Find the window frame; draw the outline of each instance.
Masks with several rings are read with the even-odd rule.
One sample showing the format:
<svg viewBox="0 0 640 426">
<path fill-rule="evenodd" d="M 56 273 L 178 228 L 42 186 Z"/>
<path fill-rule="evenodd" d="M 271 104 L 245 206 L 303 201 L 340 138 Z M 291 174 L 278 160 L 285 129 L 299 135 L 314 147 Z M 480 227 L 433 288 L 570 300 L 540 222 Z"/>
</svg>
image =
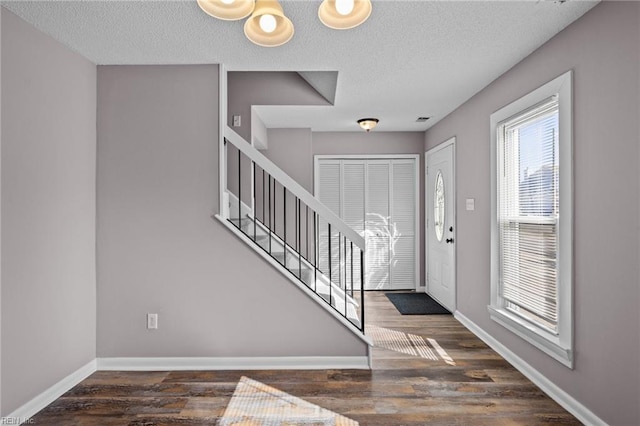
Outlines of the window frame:
<svg viewBox="0 0 640 426">
<path fill-rule="evenodd" d="M 537 89 L 496 111 L 490 117 L 491 142 L 490 147 L 491 193 L 491 299 L 488 308 L 491 319 L 500 324 L 569 368 L 573 368 L 573 197 L 572 82 L 572 71 L 568 71 Z M 525 319 L 508 309 L 500 291 L 500 242 L 498 220 L 498 178 L 497 174 L 498 160 L 498 130 L 502 122 L 528 110 L 552 96 L 558 96 L 559 132 L 559 214 L 557 224 L 557 291 L 558 321 L 556 333 Z"/>
</svg>

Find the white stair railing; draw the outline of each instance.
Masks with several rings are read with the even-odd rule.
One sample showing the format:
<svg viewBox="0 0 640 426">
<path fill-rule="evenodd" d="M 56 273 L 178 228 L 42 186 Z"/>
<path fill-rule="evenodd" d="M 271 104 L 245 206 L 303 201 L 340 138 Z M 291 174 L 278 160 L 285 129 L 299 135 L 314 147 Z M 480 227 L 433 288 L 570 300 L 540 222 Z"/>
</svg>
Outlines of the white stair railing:
<svg viewBox="0 0 640 426">
<path fill-rule="evenodd" d="M 279 263 L 291 274 L 315 293 L 319 302 L 326 303 L 364 333 L 364 301 L 363 292 L 365 243 L 363 237 L 350 227 L 332 211 L 230 128 L 225 127 L 225 147 L 221 160 L 221 168 L 226 174 L 221 180 L 221 190 L 225 195 L 220 215 Z"/>
</svg>

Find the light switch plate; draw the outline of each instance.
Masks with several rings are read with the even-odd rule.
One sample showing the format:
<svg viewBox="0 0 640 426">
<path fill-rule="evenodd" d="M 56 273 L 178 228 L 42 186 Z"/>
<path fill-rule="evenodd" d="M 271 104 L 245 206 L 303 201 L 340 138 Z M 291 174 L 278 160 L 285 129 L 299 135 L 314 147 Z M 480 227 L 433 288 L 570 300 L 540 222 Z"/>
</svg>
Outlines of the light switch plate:
<svg viewBox="0 0 640 426">
<path fill-rule="evenodd" d="M 233 118 L 233 127 L 241 127 L 241 116 L 239 115 L 234 115 Z"/>
<path fill-rule="evenodd" d="M 466 201 L 466 210 L 469 211 L 474 211 L 475 209 L 475 199 L 473 198 L 467 198 Z"/>
</svg>

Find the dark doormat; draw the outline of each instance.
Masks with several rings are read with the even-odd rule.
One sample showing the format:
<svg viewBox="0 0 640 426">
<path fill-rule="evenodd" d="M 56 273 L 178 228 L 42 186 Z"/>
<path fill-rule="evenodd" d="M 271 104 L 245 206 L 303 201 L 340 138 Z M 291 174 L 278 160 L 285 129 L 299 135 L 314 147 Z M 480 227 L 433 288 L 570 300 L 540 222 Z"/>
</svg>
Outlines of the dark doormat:
<svg viewBox="0 0 640 426">
<path fill-rule="evenodd" d="M 451 314 L 451 313 L 428 295 L 425 293 L 413 293 L 384 293 L 387 297 L 394 305 L 399 312 L 403 315 L 422 315 L 445 314 Z"/>
</svg>

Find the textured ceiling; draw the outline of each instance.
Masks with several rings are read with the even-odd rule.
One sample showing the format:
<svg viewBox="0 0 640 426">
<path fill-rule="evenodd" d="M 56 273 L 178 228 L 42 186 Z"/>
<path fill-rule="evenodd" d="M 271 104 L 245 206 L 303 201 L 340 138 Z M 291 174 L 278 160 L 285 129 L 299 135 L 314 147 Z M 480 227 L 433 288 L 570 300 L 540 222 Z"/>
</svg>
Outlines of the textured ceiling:
<svg viewBox="0 0 640 426">
<path fill-rule="evenodd" d="M 309 127 L 316 131 L 358 131 L 355 121 L 359 118 L 372 116 L 380 119 L 379 131 L 422 131 L 434 124 L 598 3 L 591 1 L 443 1 L 373 0 L 373 14 L 362 26 L 346 31 L 337 31 L 324 27 L 317 18 L 318 1 L 281 1 L 285 12 L 295 24 L 295 37 L 286 45 L 276 48 L 261 48 L 250 43 L 243 35 L 243 21 L 229 22 L 217 20 L 203 13 L 194 1 L 60 1 L 2 1 L 3 6 L 97 64 L 182 64 L 222 63 L 230 71 L 338 71 L 335 106 L 317 107 L 259 107 L 259 112 L 268 127 Z M 425 123 L 414 122 L 419 115 L 433 117 Z"/>
</svg>

